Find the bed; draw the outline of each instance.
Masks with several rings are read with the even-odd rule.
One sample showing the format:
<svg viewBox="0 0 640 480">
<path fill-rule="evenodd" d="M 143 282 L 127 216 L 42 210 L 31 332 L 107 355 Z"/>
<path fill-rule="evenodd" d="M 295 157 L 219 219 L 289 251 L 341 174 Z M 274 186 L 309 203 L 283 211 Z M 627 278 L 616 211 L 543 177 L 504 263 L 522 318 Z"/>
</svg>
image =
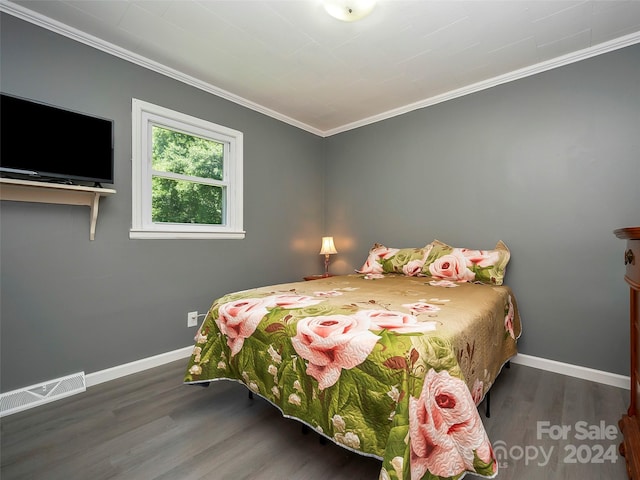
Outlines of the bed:
<svg viewBox="0 0 640 480">
<path fill-rule="evenodd" d="M 280 409 L 285 417 L 296 419 L 344 448 L 382 460 L 380 479 L 413 479 L 462 478 L 468 471 L 487 478 L 497 475 L 498 464 L 477 409 L 506 362 L 515 355 L 521 325 L 515 296 L 509 287 L 501 284 L 510 251 L 500 242 L 495 251 L 460 249 L 435 241 L 422 248 L 392 249 L 376 244 L 358 274 L 325 277 L 318 280 L 261 287 L 224 295 L 214 302 L 196 336 L 194 348 L 185 375 L 185 383 L 194 384 L 224 379 L 239 381 Z"/>
</svg>

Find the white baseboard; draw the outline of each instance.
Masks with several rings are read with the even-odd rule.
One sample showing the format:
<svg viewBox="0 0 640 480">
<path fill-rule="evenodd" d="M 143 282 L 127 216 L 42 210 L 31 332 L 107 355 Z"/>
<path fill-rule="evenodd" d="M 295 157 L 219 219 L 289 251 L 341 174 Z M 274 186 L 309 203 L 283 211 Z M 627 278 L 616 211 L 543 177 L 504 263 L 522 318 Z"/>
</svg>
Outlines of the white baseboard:
<svg viewBox="0 0 640 480">
<path fill-rule="evenodd" d="M 529 355 L 519 353 L 511 360 L 514 364 L 518 364 L 565 375 L 629 390 L 630 386 L 630 377 L 608 372 Z M 86 375 L 86 386 L 88 387 L 136 373 L 177 360 L 188 358 L 194 349 L 191 345 L 183 348 L 103 370 Z"/>
<path fill-rule="evenodd" d="M 510 360 L 514 363 L 560 374 L 630 390 L 630 377 L 603 371 L 523 354 L 518 354 Z M 85 375 L 85 384 L 87 388 L 102 383 L 169 363 L 174 361 L 188 358 L 192 354 L 193 346 L 188 346 L 183 348 L 139 360 Z M 43 402 L 31 402 L 34 404 L 14 410 L 17 411 L 31 407 Z M 29 387 L 25 390 L 41 387 L 47 383 Z M 18 391 L 2 394 L 5 396 L 14 394 Z M 12 413 L 7 410 L 6 414 Z"/>
<path fill-rule="evenodd" d="M 176 360 L 187 358 L 192 354 L 193 346 L 188 346 L 183 348 L 150 357 L 145 358 L 132 362 L 92 373 L 86 374 L 86 386 L 89 387 L 105 382 L 136 373 L 172 362 Z"/>
<path fill-rule="evenodd" d="M 515 357 L 511 359 L 513 363 L 561 374 L 625 389 L 630 390 L 630 377 L 626 376 L 576 365 L 569 364 L 519 353 Z"/>
</svg>

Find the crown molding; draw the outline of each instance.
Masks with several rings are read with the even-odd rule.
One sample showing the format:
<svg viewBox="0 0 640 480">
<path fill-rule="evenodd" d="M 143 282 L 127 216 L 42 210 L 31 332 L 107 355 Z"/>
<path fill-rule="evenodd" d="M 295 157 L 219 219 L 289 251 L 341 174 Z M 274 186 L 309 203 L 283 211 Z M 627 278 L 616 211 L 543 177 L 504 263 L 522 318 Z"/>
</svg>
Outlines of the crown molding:
<svg viewBox="0 0 640 480">
<path fill-rule="evenodd" d="M 9 1 L 0 0 L 0 12 L 4 12 L 36 25 L 97 49 L 204 91 L 321 137 L 328 137 L 447 101 L 550 70 L 629 46 L 640 43 L 640 31 L 575 52 L 520 69 L 416 102 L 328 130 L 321 130 L 211 84 L 122 48 Z"/>
<path fill-rule="evenodd" d="M 394 109 L 354 122 L 332 129 L 323 132 L 325 137 L 330 136 L 377 122 L 450 100 L 477 92 L 560 67 L 639 43 L 640 43 L 640 31 L 581 50 L 498 76 L 464 87 L 454 90 Z"/>
<path fill-rule="evenodd" d="M 293 126 L 309 132 L 318 136 L 325 136 L 323 131 L 280 113 L 213 85 L 157 62 L 86 33 L 82 31 L 6 0 L 0 0 L 0 12 L 4 12 L 28 22 L 46 29 L 109 54 L 204 91 Z"/>
</svg>

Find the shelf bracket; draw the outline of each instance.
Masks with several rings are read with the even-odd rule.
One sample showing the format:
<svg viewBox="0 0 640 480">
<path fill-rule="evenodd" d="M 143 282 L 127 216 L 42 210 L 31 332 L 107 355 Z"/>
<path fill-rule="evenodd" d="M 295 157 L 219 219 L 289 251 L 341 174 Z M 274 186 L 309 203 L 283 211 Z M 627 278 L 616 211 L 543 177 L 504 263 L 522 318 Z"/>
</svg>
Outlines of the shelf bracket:
<svg viewBox="0 0 640 480">
<path fill-rule="evenodd" d="M 0 178 L 0 200 L 43 203 L 88 206 L 90 210 L 90 240 L 94 240 L 98 213 L 99 201 L 101 197 L 115 194 L 116 190 L 102 188 L 50 183 L 4 178 Z"/>
</svg>

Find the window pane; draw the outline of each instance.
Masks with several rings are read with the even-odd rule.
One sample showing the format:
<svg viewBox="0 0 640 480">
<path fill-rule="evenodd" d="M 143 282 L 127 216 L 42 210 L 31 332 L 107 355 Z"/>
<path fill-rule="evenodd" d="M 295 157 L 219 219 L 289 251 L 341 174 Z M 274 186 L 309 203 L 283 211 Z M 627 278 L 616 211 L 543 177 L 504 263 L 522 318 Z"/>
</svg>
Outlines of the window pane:
<svg viewBox="0 0 640 480">
<path fill-rule="evenodd" d="M 223 217 L 224 191 L 223 187 L 207 185 L 193 182 L 169 179 L 153 176 L 152 181 L 152 222 L 157 223 L 215 224 L 221 226 Z"/>
<path fill-rule="evenodd" d="M 223 180 L 223 172 L 224 144 L 219 142 L 154 126 L 152 128 L 153 141 L 152 168 L 156 170 L 219 180 Z"/>
</svg>

